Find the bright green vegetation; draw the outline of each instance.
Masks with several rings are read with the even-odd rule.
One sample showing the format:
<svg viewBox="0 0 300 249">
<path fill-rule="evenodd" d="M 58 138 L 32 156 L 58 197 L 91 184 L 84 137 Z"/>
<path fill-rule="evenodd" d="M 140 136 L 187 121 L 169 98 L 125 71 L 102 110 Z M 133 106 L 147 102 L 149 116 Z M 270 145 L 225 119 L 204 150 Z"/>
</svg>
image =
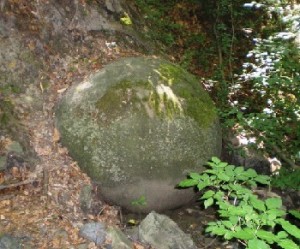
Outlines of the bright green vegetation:
<svg viewBox="0 0 300 249">
<path fill-rule="evenodd" d="M 136 0 L 137 4 L 144 14 L 144 18 L 146 21 L 149 28 L 147 35 L 150 38 L 159 42 L 168 47 L 174 45 L 176 37 L 175 38 L 176 33 L 181 30 L 181 25 L 174 23 L 168 15 L 176 3 L 176 1 L 172 0 L 162 2 L 160 1 L 146 0 L 148 1 L 140 0 Z"/>
<path fill-rule="evenodd" d="M 272 186 L 282 189 L 289 189 L 296 190 L 300 190 L 300 169 L 293 169 L 281 168 L 278 175 L 276 175 L 272 176 L 271 180 Z"/>
<path fill-rule="evenodd" d="M 293 41 L 298 29 L 295 29 L 295 20 L 299 20 L 300 12 L 291 12 L 293 1 L 263 0 L 258 3 L 254 1 L 236 0 L 214 0 L 210 1 L 202 0 L 170 0 L 166 1 L 148 0 L 144 1 L 136 0 L 137 3 L 145 18 L 146 25 L 149 26 L 148 36 L 160 43 L 164 44 L 165 52 L 171 54 L 177 62 L 204 79 L 205 85 L 218 108 L 225 135 L 227 131 L 241 134 L 250 141 L 247 145 L 257 150 L 261 150 L 266 157 L 276 157 L 281 160 L 284 168 L 298 168 L 300 163 L 300 55 L 298 45 Z"/>
<path fill-rule="evenodd" d="M 270 177 L 257 174 L 255 170 L 251 169 L 246 170 L 242 167 L 237 167 L 221 161 L 214 156 L 211 161 L 207 163 L 208 169 L 204 171 L 200 174 L 196 173 L 190 173 L 187 179 L 180 182 L 179 187 L 185 188 L 190 187 L 194 187 L 199 191 L 204 191 L 200 200 L 204 202 L 205 209 L 213 205 L 217 208 L 218 214 L 218 220 L 208 223 L 205 232 L 222 237 L 226 240 L 232 240 L 237 241 L 242 244 L 248 249 L 264 249 L 271 248 L 272 245 L 276 245 L 281 248 L 288 249 L 292 248 L 295 249 L 299 248 L 300 233 L 300 229 L 285 219 L 287 213 L 282 205 L 282 201 L 280 197 L 264 198 L 259 198 L 253 190 L 258 184 L 270 186 Z M 299 218 L 299 212 L 293 211 L 290 213 Z"/>
</svg>

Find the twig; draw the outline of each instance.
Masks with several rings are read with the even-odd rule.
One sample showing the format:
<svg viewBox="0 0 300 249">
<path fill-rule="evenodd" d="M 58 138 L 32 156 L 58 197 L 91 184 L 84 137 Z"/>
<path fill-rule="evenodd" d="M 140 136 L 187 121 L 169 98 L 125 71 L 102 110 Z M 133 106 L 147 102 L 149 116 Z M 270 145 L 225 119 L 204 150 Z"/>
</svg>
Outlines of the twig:
<svg viewBox="0 0 300 249">
<path fill-rule="evenodd" d="M 297 165 L 283 153 L 278 146 L 274 145 L 275 144 L 268 143 L 269 146 L 277 153 L 280 158 L 284 161 L 291 167 L 294 169 L 300 168 L 300 166 L 298 165 Z"/>
<path fill-rule="evenodd" d="M 209 247 L 213 244 L 214 244 L 217 239 L 218 238 L 214 238 L 209 244 L 204 246 L 205 247 L 199 248 L 201 249 L 205 249 Z"/>
<path fill-rule="evenodd" d="M 10 188 L 16 187 L 24 185 L 31 183 L 33 183 L 37 181 L 35 180 L 25 180 L 14 184 L 4 185 L 0 185 L 0 190 Z"/>
<path fill-rule="evenodd" d="M 43 194 L 46 195 L 48 194 L 49 182 L 49 173 L 48 169 L 44 168 L 43 173 Z"/>
<path fill-rule="evenodd" d="M 16 196 L 12 194 L 10 195 L 0 196 L 0 201 L 11 199 L 15 197 Z"/>
<path fill-rule="evenodd" d="M 216 20 L 213 26 L 213 29 L 216 40 L 217 48 L 218 52 L 218 56 L 220 69 L 221 76 L 223 81 L 225 82 L 225 78 L 223 66 L 223 59 L 222 48 L 221 48 L 219 35 L 217 29 L 216 25 L 217 27 L 219 20 L 219 14 L 220 8 L 218 2 L 217 5 L 217 13 Z"/>
<path fill-rule="evenodd" d="M 233 14 L 233 4 L 231 1 L 230 8 L 231 23 L 232 33 L 231 42 L 229 56 L 229 68 L 230 72 L 231 82 L 232 86 L 234 84 L 233 73 L 232 58 L 234 45 L 235 35 L 234 17 Z"/>
</svg>

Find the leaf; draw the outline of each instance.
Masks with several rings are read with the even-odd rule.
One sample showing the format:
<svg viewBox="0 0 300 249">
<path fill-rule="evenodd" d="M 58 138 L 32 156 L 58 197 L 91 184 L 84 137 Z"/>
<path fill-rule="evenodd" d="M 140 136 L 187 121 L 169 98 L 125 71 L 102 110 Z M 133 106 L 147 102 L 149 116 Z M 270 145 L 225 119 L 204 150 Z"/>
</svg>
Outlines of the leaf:
<svg viewBox="0 0 300 249">
<path fill-rule="evenodd" d="M 257 186 L 256 182 L 252 180 L 248 180 L 248 184 L 252 187 L 257 187 Z"/>
<path fill-rule="evenodd" d="M 288 212 L 298 219 L 300 219 L 300 211 L 296 210 L 291 210 Z"/>
<path fill-rule="evenodd" d="M 244 228 L 246 229 L 242 229 L 238 231 L 233 234 L 235 238 L 243 240 L 249 240 L 254 238 L 254 231 L 248 228 Z"/>
<path fill-rule="evenodd" d="M 285 231 L 298 239 L 300 239 L 300 229 L 294 225 L 287 221 L 282 219 L 279 219 L 277 220 L 279 224 L 281 224 L 282 227 Z"/>
<path fill-rule="evenodd" d="M 258 230 L 256 233 L 257 237 L 265 241 L 267 241 L 267 243 L 272 244 L 276 241 L 277 241 L 278 238 L 271 232 L 263 230 Z"/>
<path fill-rule="evenodd" d="M 280 198 L 267 198 L 265 202 L 268 209 L 278 209 L 282 207 L 282 199 Z"/>
<path fill-rule="evenodd" d="M 270 183 L 270 177 L 265 175 L 259 175 L 255 177 L 254 180 L 259 183 L 267 185 L 271 184 Z"/>
<path fill-rule="evenodd" d="M 206 228 L 205 232 L 209 232 L 216 235 L 221 236 L 223 236 L 228 230 L 222 225 L 217 225 L 217 223 L 208 223 L 208 227 Z"/>
<path fill-rule="evenodd" d="M 209 186 L 209 184 L 205 182 L 199 182 L 197 185 L 197 187 L 199 191 L 203 189 L 208 186 Z"/>
<path fill-rule="evenodd" d="M 217 174 L 217 176 L 220 180 L 225 181 L 226 181 L 226 182 L 230 180 L 230 177 L 225 174 L 226 173 L 220 172 L 221 173 Z"/>
<path fill-rule="evenodd" d="M 245 172 L 240 173 L 242 174 L 236 175 L 236 179 L 241 181 L 245 181 L 248 180 L 249 177 L 245 174 Z"/>
<path fill-rule="evenodd" d="M 228 210 L 219 210 L 218 212 L 221 218 L 222 217 L 231 217 L 231 215 Z"/>
<path fill-rule="evenodd" d="M 227 240 L 231 240 L 234 236 L 234 232 L 230 231 L 228 231 L 224 234 L 224 238 Z"/>
<path fill-rule="evenodd" d="M 209 190 L 205 192 L 201 198 L 202 199 L 207 199 L 215 195 L 215 192 L 211 190 Z"/>
<path fill-rule="evenodd" d="M 211 221 L 213 222 L 208 222 L 207 225 L 206 231 L 209 231 L 210 233 L 211 229 L 212 229 L 217 226 L 217 228 L 220 224 L 220 221 L 214 222 L 216 221 Z"/>
<path fill-rule="evenodd" d="M 137 220 L 133 219 L 129 219 L 127 222 L 127 224 L 131 226 L 135 226 L 138 225 L 139 222 Z"/>
<path fill-rule="evenodd" d="M 251 169 L 249 169 L 245 172 L 247 175 L 247 176 L 252 178 L 257 176 L 257 172 L 253 169 L 249 168 Z"/>
<path fill-rule="evenodd" d="M 218 164 L 222 161 L 220 159 L 216 157 L 212 157 L 211 161 L 215 163 L 216 164 Z"/>
<path fill-rule="evenodd" d="M 227 166 L 229 164 L 225 162 L 222 162 L 218 164 L 217 167 L 219 168 L 223 168 Z"/>
<path fill-rule="evenodd" d="M 213 198 L 210 198 L 204 201 L 205 210 L 206 209 L 210 206 L 213 205 L 214 201 Z"/>
<path fill-rule="evenodd" d="M 299 246 L 296 244 L 291 240 L 287 239 L 282 239 L 284 240 L 281 240 L 277 242 L 279 246 L 285 249 L 299 249 Z"/>
<path fill-rule="evenodd" d="M 217 165 L 213 162 L 207 162 L 206 164 L 212 168 L 215 168 L 216 166 Z"/>
<path fill-rule="evenodd" d="M 244 218 L 245 218 L 246 222 L 253 223 L 254 221 L 256 222 L 260 221 L 259 220 L 258 216 L 256 212 L 250 212 L 246 214 Z"/>
<path fill-rule="evenodd" d="M 247 212 L 244 208 L 245 207 L 239 207 L 233 206 L 231 205 L 228 209 L 228 210 L 230 214 L 230 215 L 245 216 Z"/>
<path fill-rule="evenodd" d="M 238 175 L 244 172 L 244 168 L 240 166 L 241 167 L 236 167 L 234 170 L 235 174 Z"/>
<path fill-rule="evenodd" d="M 142 196 L 139 196 L 141 197 L 137 199 L 132 201 L 131 204 L 131 205 L 136 206 L 143 206 L 147 205 L 146 198 L 143 194 Z"/>
<path fill-rule="evenodd" d="M 207 174 L 205 173 L 200 175 L 200 179 L 204 181 L 208 181 L 210 178 L 211 177 Z"/>
<path fill-rule="evenodd" d="M 249 240 L 248 245 L 246 249 L 270 249 L 270 246 L 263 241 L 255 238 L 256 239 Z"/>
<path fill-rule="evenodd" d="M 232 177 L 235 175 L 234 170 L 234 166 L 232 165 L 227 165 L 229 166 L 225 167 L 225 172 L 227 176 Z"/>
<path fill-rule="evenodd" d="M 55 143 L 59 142 L 60 138 L 60 133 L 57 128 L 54 128 L 52 139 L 53 142 Z"/>
<path fill-rule="evenodd" d="M 216 170 L 212 169 L 208 169 L 203 172 L 215 175 L 217 172 Z"/>
<path fill-rule="evenodd" d="M 224 192 L 223 191 L 219 191 L 215 193 L 214 198 L 219 201 L 223 201 Z"/>
<path fill-rule="evenodd" d="M 235 226 L 238 222 L 239 221 L 239 217 L 237 216 L 230 216 L 229 219 L 231 223 Z"/>
<path fill-rule="evenodd" d="M 190 178 L 196 180 L 200 180 L 201 179 L 201 175 L 197 173 L 190 173 L 189 176 Z"/>
<path fill-rule="evenodd" d="M 283 239 L 288 237 L 288 235 L 285 231 L 281 231 L 277 234 L 277 238 L 279 239 Z"/>
<path fill-rule="evenodd" d="M 232 229 L 233 225 L 229 220 L 223 220 L 221 221 L 224 226 L 229 229 Z"/>
<path fill-rule="evenodd" d="M 250 204 L 256 209 L 261 211 L 265 211 L 266 209 L 264 202 L 265 201 L 260 200 L 255 197 L 250 197 Z"/>
<path fill-rule="evenodd" d="M 132 25 L 132 21 L 129 15 L 125 12 L 124 15 L 124 17 L 121 17 L 120 20 L 122 24 L 127 25 Z"/>
<path fill-rule="evenodd" d="M 268 214 L 268 217 L 275 216 L 277 217 L 275 218 L 280 217 L 281 217 L 287 214 L 286 213 L 284 210 L 280 209 L 273 209 L 269 210 L 265 213 Z"/>
<path fill-rule="evenodd" d="M 235 191 L 238 194 L 251 194 L 252 192 L 247 188 L 239 184 L 228 184 L 231 190 Z"/>
<path fill-rule="evenodd" d="M 185 188 L 194 186 L 198 184 L 198 181 L 194 179 L 186 179 L 182 181 L 177 185 L 180 187 Z"/>
</svg>

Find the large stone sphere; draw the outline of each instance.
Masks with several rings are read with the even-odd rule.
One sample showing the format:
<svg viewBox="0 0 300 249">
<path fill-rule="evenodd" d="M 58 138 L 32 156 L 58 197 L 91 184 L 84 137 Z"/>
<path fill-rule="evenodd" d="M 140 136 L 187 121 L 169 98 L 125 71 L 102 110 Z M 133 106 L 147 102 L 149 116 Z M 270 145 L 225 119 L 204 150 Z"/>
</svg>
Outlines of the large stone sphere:
<svg viewBox="0 0 300 249">
<path fill-rule="evenodd" d="M 60 101 L 56 109 L 56 124 L 61 134 L 61 141 L 68 149 L 70 154 L 78 163 L 82 170 L 88 174 L 99 187 L 101 194 L 107 201 L 126 208 L 132 211 L 147 212 L 152 210 L 159 211 L 180 207 L 192 199 L 194 194 L 192 189 L 179 190 L 175 187 L 190 172 L 199 172 L 203 170 L 202 165 L 213 156 L 219 156 L 221 148 L 221 134 L 216 110 L 213 103 L 196 78 L 178 66 L 163 60 L 154 58 L 136 57 L 138 58 L 125 58 L 106 66 L 100 71 L 89 78 L 85 81 L 70 88 Z"/>
</svg>

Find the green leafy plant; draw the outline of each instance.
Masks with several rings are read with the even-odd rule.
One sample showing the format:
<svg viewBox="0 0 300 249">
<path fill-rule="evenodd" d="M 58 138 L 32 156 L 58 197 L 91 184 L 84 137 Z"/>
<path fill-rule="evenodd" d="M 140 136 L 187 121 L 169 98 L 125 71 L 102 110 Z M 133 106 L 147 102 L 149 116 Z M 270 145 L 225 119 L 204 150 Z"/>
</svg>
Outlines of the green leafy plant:
<svg viewBox="0 0 300 249">
<path fill-rule="evenodd" d="M 142 196 L 141 196 L 137 199 L 132 201 L 131 204 L 131 205 L 136 206 L 143 206 L 147 205 L 146 198 L 143 194 Z"/>
<path fill-rule="evenodd" d="M 208 223 L 205 232 L 222 237 L 226 240 L 236 240 L 246 246 L 247 249 L 263 249 L 272 248 L 269 246 L 275 244 L 283 249 L 294 249 L 299 248 L 295 241 L 300 239 L 300 229 L 284 219 L 286 212 L 282 207 L 282 202 L 281 198 L 274 198 L 260 199 L 254 193 L 252 189 L 258 185 L 265 185 L 270 186 L 270 177 L 257 174 L 255 170 L 251 169 L 246 170 L 242 167 L 237 167 L 222 161 L 214 156 L 211 161 L 207 163 L 208 169 L 200 173 L 190 173 L 188 178 L 179 183 L 179 187 L 185 188 L 190 187 L 194 187 L 199 191 L 205 190 L 200 200 L 204 201 L 205 208 L 215 205 L 218 210 L 219 220 Z M 274 231 L 275 225 L 278 232 Z"/>
<path fill-rule="evenodd" d="M 271 183 L 273 187 L 276 187 L 282 189 L 289 189 L 300 190 L 300 169 L 290 169 L 284 168 L 282 167 L 279 171 L 277 175 L 272 176 L 272 180 Z"/>
<path fill-rule="evenodd" d="M 288 212 L 296 218 L 300 220 L 300 211 L 296 210 L 291 210 Z"/>
<path fill-rule="evenodd" d="M 232 84 L 228 86 L 228 93 L 226 96 L 226 91 L 221 91 L 225 97 L 226 101 L 220 105 L 222 124 L 228 128 L 239 127 L 238 133 L 243 132 L 247 138 L 251 138 L 255 137 L 255 142 L 250 145 L 261 149 L 271 157 L 276 157 L 283 161 L 283 167 L 289 166 L 293 168 L 297 168 L 297 161 L 299 161 L 300 131 L 300 106 L 299 101 L 300 87 L 299 61 L 300 55 L 299 50 L 293 39 L 296 34 L 292 27 L 292 20 L 288 17 L 293 15 L 293 13 L 284 11 L 290 9 L 290 1 L 264 0 L 259 3 L 265 6 L 263 8 L 252 6 L 251 8 L 247 7 L 248 11 L 265 17 L 268 24 L 256 30 L 260 35 L 252 39 L 254 46 L 248 53 L 244 61 L 242 70 Z M 287 32 L 291 36 L 284 36 Z"/>
</svg>

